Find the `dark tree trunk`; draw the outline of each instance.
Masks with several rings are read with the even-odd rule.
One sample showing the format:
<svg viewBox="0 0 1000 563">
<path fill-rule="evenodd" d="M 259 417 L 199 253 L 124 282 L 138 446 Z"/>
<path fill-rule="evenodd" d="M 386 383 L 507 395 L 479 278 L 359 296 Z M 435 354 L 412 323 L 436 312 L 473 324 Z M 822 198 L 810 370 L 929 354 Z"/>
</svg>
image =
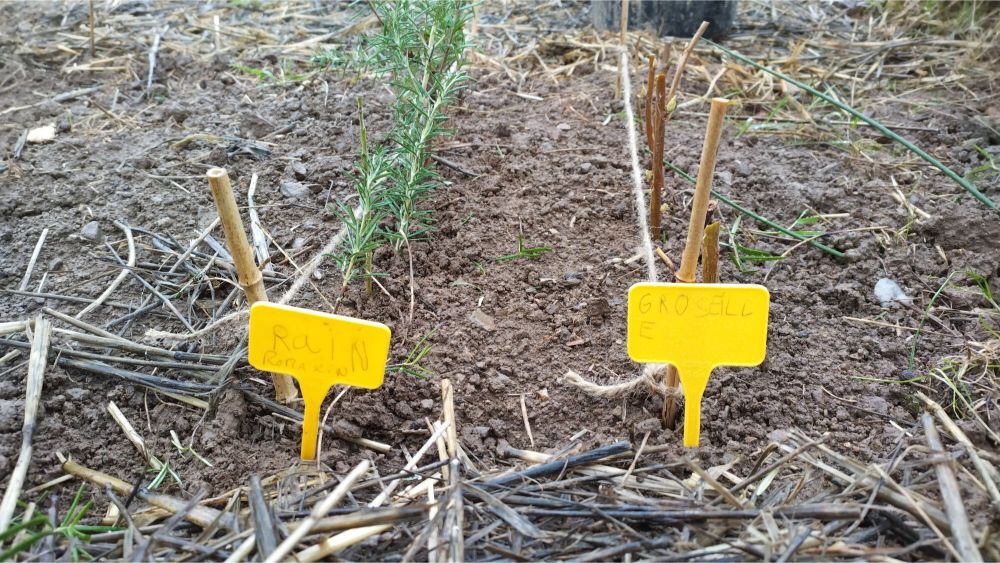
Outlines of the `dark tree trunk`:
<svg viewBox="0 0 1000 563">
<path fill-rule="evenodd" d="M 696 32 L 702 21 L 709 21 L 710 25 L 705 34 L 709 39 L 718 39 L 726 36 L 730 30 L 735 19 L 737 0 L 630 0 L 628 25 L 630 30 L 647 28 L 651 29 L 661 36 L 689 38 Z M 590 10 L 592 22 L 596 29 L 609 30 L 619 30 L 620 24 L 621 0 L 591 0 Z"/>
</svg>

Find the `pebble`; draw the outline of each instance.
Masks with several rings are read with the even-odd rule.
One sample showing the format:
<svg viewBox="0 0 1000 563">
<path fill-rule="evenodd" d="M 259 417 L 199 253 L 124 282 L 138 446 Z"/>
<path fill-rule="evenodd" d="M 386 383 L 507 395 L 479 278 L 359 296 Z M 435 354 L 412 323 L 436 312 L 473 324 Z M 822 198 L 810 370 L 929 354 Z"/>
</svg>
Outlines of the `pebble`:
<svg viewBox="0 0 1000 563">
<path fill-rule="evenodd" d="M 641 434 L 646 432 L 657 433 L 662 432 L 662 424 L 659 418 L 654 417 L 645 419 L 637 423 L 634 428 L 636 434 Z"/>
<path fill-rule="evenodd" d="M 896 302 L 911 300 L 894 280 L 887 278 L 881 278 L 876 283 L 874 289 L 874 294 L 876 298 L 884 308 L 895 306 Z"/>
<path fill-rule="evenodd" d="M 564 122 L 563 123 L 559 123 L 557 126 L 558 129 L 563 131 L 567 131 L 571 129 L 570 125 Z"/>
<path fill-rule="evenodd" d="M 723 170 L 717 173 L 718 178 L 726 185 L 731 185 L 733 180 L 733 176 L 731 172 Z"/>
<path fill-rule="evenodd" d="M 56 137 L 56 128 L 54 124 L 38 127 L 30 130 L 25 140 L 29 143 L 39 144 L 51 142 Z"/>
<path fill-rule="evenodd" d="M 425 399 L 420 402 L 421 409 L 427 411 L 432 410 L 435 404 L 432 399 Z"/>
<path fill-rule="evenodd" d="M 869 396 L 865 397 L 861 397 L 860 404 L 863 408 L 882 415 L 887 415 L 889 410 L 889 403 L 884 398 L 876 396 Z"/>
<path fill-rule="evenodd" d="M 491 332 L 495 330 L 496 328 L 495 322 L 492 316 L 477 308 L 470 314 L 469 318 L 474 324 L 487 331 Z"/>
<path fill-rule="evenodd" d="M 590 162 L 585 162 L 580 165 L 580 172 L 584 174 L 587 174 L 592 170 L 593 166 Z"/>
<path fill-rule="evenodd" d="M 745 177 L 749 176 L 752 172 L 753 168 L 750 164 L 739 161 L 734 163 L 734 171 L 736 175 L 741 177 Z"/>
<path fill-rule="evenodd" d="M 88 223 L 81 229 L 80 234 L 83 238 L 92 242 L 98 242 L 103 239 L 103 232 L 100 225 L 97 221 L 92 221 Z"/>
<path fill-rule="evenodd" d="M 305 246 L 306 240 L 304 237 L 295 237 L 292 242 L 291 247 L 294 251 L 300 249 Z"/>
<path fill-rule="evenodd" d="M 849 262 L 856 262 L 860 260 L 863 256 L 860 250 L 856 248 L 845 250 L 844 254 L 844 258 Z"/>
<path fill-rule="evenodd" d="M 64 264 L 63 260 L 59 258 L 54 258 L 56 259 L 51 260 L 49 264 L 48 271 L 58 271 L 62 269 Z"/>
<path fill-rule="evenodd" d="M 311 192 L 308 187 L 298 182 L 285 180 L 281 182 L 280 189 L 281 194 L 290 199 L 297 199 L 308 196 Z"/>
<path fill-rule="evenodd" d="M 294 177 L 299 180 L 305 180 L 308 174 L 308 171 L 305 165 L 301 162 L 295 161 L 290 164 L 288 168 L 291 172 Z"/>
</svg>

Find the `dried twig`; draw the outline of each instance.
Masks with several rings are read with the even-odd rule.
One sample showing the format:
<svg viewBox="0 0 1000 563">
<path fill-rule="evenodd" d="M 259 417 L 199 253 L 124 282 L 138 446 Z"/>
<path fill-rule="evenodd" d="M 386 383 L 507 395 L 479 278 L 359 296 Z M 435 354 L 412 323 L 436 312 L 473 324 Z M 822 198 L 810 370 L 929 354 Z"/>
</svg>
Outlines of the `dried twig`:
<svg viewBox="0 0 1000 563">
<path fill-rule="evenodd" d="M 28 373 L 26 381 L 25 408 L 21 446 L 17 461 L 10 475 L 3 498 L 0 502 L 0 533 L 6 532 L 12 519 L 18 497 L 25 481 L 33 450 L 33 437 L 46 366 L 51 327 L 49 321 L 40 315 L 34 322 L 34 332 L 32 336 L 32 346 L 29 358 Z"/>
<path fill-rule="evenodd" d="M 27 288 L 38 258 L 45 242 L 48 232 L 48 228 L 44 228 L 41 233 L 38 239 L 28 263 L 26 270 L 18 289 L 24 292 Z"/>
<path fill-rule="evenodd" d="M 971 562 L 979 562 L 983 560 L 971 531 L 971 527 L 966 513 L 957 479 L 951 466 L 954 462 L 949 459 L 945 461 L 936 461 L 935 466 L 942 498 L 949 521 L 956 548 L 962 561 Z M 929 413 L 924 413 L 921 418 L 928 444 L 932 452 L 943 456 L 945 452 L 933 418 Z"/>
<path fill-rule="evenodd" d="M 136 256 L 135 245 L 132 230 L 125 224 L 116 220 L 115 225 L 125 233 L 126 238 L 128 245 L 128 254 L 126 266 L 105 290 L 105 291 L 86 307 L 76 314 L 76 318 L 81 319 L 87 314 L 103 304 L 106 300 L 128 276 L 131 270 L 135 266 Z"/>
</svg>

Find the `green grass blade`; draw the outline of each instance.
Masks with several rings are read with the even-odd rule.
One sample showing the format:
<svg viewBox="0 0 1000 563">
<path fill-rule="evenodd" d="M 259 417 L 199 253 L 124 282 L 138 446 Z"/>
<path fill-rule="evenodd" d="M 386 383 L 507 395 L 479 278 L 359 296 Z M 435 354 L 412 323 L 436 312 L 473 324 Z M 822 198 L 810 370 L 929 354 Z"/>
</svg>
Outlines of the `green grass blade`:
<svg viewBox="0 0 1000 563">
<path fill-rule="evenodd" d="M 991 209 L 996 210 L 998 206 L 991 199 L 979 191 L 976 186 L 924 151 L 909 141 L 877 121 L 865 115 L 861 112 L 804 83 L 766 66 L 762 65 L 743 55 L 706 39 L 702 40 L 730 56 L 742 62 L 796 86 L 834 106 L 850 114 L 855 118 L 863 121 L 884 135 L 897 142 L 938 169 L 957 183 L 982 203 Z"/>
<path fill-rule="evenodd" d="M 922 331 L 923 327 L 926 322 L 932 308 L 934 304 L 943 291 L 958 272 L 953 272 L 948 275 L 944 281 L 933 295 L 928 304 L 918 324 L 917 331 L 913 338 L 911 349 L 908 360 L 908 369 L 912 370 L 914 366 L 916 353 L 919 342 L 922 335 Z"/>
<path fill-rule="evenodd" d="M 23 530 L 32 528 L 36 526 L 45 526 L 49 524 L 48 517 L 43 514 L 42 515 L 38 515 L 28 521 L 12 525 L 0 535 L 0 545 L 9 539 L 14 537 L 17 533 Z M 5 558 L 0 557 L 0 561 Z"/>
<path fill-rule="evenodd" d="M 0 555 L 0 561 L 11 561 L 15 555 L 30 548 L 33 544 L 49 535 L 50 531 L 44 531 L 42 532 L 35 533 L 4 551 Z"/>
<path fill-rule="evenodd" d="M 711 191 L 712 196 L 728 206 L 743 214 L 784 234 L 803 241 L 807 240 L 809 244 L 831 255 L 842 259 L 846 255 L 840 251 L 813 240 L 808 240 L 809 237 L 804 236 L 786 228 L 738 204 L 714 190 Z M 684 171 L 680 169 L 670 162 L 665 160 L 664 164 L 683 178 L 692 184 L 696 183 L 695 179 Z"/>
</svg>

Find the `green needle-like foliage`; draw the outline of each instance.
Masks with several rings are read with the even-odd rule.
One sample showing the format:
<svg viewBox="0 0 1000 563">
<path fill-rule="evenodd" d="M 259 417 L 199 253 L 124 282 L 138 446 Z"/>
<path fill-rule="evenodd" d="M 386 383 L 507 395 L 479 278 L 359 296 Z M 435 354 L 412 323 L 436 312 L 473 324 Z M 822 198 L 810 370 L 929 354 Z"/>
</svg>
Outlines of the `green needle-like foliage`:
<svg viewBox="0 0 1000 563">
<path fill-rule="evenodd" d="M 471 14 L 471 6 L 464 0 L 376 0 L 370 5 L 382 24 L 381 33 L 364 39 L 355 57 L 359 65 L 368 67 L 377 75 L 388 76 L 395 96 L 392 127 L 385 146 L 371 147 L 361 118 L 361 146 L 354 184 L 359 198 L 356 210 L 342 200 L 337 202 L 336 212 L 346 227 L 346 237 L 341 251 L 334 256 L 343 275 L 345 288 L 358 274 L 359 263 L 364 265 L 363 276 L 370 280 L 372 274 L 372 257 L 375 250 L 390 243 L 398 250 L 423 236 L 434 222 L 423 203 L 441 180 L 432 167 L 431 147 L 434 140 L 449 133 L 445 126 L 445 109 L 455 98 L 468 78 L 461 69 L 466 46 L 464 27 Z"/>
<path fill-rule="evenodd" d="M 369 41 L 372 67 L 378 72 L 390 75 L 395 96 L 391 177 L 388 204 L 396 225 L 391 236 L 397 249 L 424 234 L 430 227 L 430 214 L 419 205 L 438 184 L 439 178 L 430 166 L 431 141 L 446 134 L 444 109 L 455 97 L 468 77 L 461 71 L 462 57 L 466 44 L 463 30 L 472 9 L 462 0 L 404 0 L 392 2 L 384 1 L 375 2 L 373 7 L 383 24 L 383 32 Z"/>
<path fill-rule="evenodd" d="M 371 148 L 365 125 L 362 100 L 358 99 L 360 142 L 360 151 L 356 174 L 353 179 L 358 196 L 358 202 L 356 210 L 342 200 L 337 200 L 335 211 L 339 218 L 346 227 L 345 238 L 341 251 L 333 256 L 342 273 L 345 287 L 359 274 L 358 266 L 363 263 L 365 270 L 363 274 L 367 276 L 374 275 L 371 271 L 371 254 L 385 242 L 385 233 L 380 224 L 387 217 L 386 184 L 389 177 L 390 162 L 383 147 Z"/>
<path fill-rule="evenodd" d="M 14 521 L 10 527 L 0 533 L 0 546 L 13 539 L 23 532 L 23 539 L 0 551 L 0 561 L 11 561 L 19 554 L 25 553 L 37 542 L 49 536 L 56 536 L 68 542 L 70 547 L 65 555 L 69 560 L 78 561 L 85 559 L 92 559 L 91 555 L 80 547 L 77 542 L 90 542 L 90 534 L 117 531 L 122 529 L 116 527 L 81 524 L 82 520 L 87 516 L 92 506 L 92 500 L 82 502 L 85 485 L 80 485 L 66 514 L 56 527 L 46 515 L 37 515 L 27 521 L 23 521 L 23 515 Z"/>
</svg>

